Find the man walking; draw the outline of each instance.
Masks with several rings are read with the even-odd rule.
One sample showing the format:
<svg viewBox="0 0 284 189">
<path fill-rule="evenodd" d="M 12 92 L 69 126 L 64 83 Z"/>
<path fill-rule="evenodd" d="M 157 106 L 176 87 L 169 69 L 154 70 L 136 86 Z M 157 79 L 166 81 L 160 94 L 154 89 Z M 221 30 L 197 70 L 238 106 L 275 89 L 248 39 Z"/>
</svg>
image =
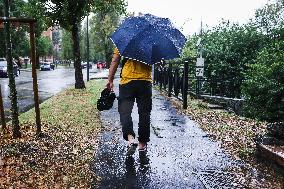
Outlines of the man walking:
<svg viewBox="0 0 284 189">
<path fill-rule="evenodd" d="M 120 120 L 122 127 L 123 137 L 128 143 L 128 148 L 127 155 L 133 155 L 138 145 L 138 150 L 146 152 L 147 148 L 147 144 L 150 140 L 150 116 L 152 108 L 152 89 L 151 66 L 135 60 L 127 59 L 122 68 L 119 88 L 119 92 L 118 109 L 120 116 Z M 121 57 L 119 53 L 117 48 L 115 48 L 112 60 L 110 67 L 109 72 L 107 87 L 108 89 L 113 90 L 114 84 L 113 85 L 114 76 L 117 70 Z M 137 144 L 135 140 L 136 135 L 133 129 L 133 123 L 131 115 L 133 107 L 135 100 L 138 108 L 139 119 L 138 128 L 138 139 L 139 143 Z"/>
</svg>

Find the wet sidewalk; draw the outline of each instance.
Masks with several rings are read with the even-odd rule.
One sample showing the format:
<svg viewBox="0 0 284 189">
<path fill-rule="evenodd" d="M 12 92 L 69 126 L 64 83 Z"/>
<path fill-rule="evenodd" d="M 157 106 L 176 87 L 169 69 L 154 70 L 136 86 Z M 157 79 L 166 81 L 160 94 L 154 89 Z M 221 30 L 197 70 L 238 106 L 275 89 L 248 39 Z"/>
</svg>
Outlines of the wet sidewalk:
<svg viewBox="0 0 284 189">
<path fill-rule="evenodd" d="M 126 157 L 127 142 L 123 140 L 117 107 L 117 99 L 112 110 L 102 112 L 101 115 L 104 127 L 103 131 L 99 137 L 99 147 L 91 167 L 96 176 L 93 181 L 92 188 L 101 188 L 105 189 L 124 188 L 134 189 L 139 188 L 164 188 L 168 188 L 172 189 L 177 188 L 238 188 L 246 188 L 242 177 L 240 177 L 233 172 L 234 167 L 241 166 L 241 162 L 234 160 L 219 147 L 217 142 L 213 142 L 198 126 L 198 125 L 187 117 L 178 113 L 168 100 L 159 94 L 159 92 L 153 89 L 153 108 L 151 118 L 151 140 L 148 146 L 148 150 L 147 154 L 139 154 L 138 150 L 132 157 Z M 135 105 L 132 116 L 134 123 L 135 131 L 137 134 L 138 117 L 137 108 Z M 118 79 L 115 79 L 116 94 L 118 94 Z"/>
</svg>

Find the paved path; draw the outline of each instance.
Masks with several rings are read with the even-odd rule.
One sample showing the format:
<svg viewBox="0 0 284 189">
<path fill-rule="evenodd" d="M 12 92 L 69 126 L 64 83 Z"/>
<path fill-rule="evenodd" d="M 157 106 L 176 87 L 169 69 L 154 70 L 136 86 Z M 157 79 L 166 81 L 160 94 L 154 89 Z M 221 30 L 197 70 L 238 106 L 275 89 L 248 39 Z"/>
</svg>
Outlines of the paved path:
<svg viewBox="0 0 284 189">
<path fill-rule="evenodd" d="M 101 116 L 104 126 L 103 131 L 99 137 L 99 147 L 91 167 L 97 177 L 94 178 L 92 188 L 101 188 L 105 189 L 124 188 L 134 189 L 139 188 L 171 188 L 169 189 L 180 188 L 243 188 L 235 174 L 227 171 L 229 169 L 242 163 L 234 160 L 233 160 L 220 148 L 216 142 L 211 141 L 206 134 L 198 126 L 198 125 L 187 117 L 178 113 L 172 106 L 170 102 L 162 96 L 155 90 L 153 90 L 153 107 L 151 119 L 151 140 L 148 146 L 149 149 L 147 155 L 136 152 L 132 157 L 126 157 L 126 143 L 122 137 L 118 111 L 117 110 L 117 100 L 111 110 L 102 112 Z M 138 119 L 137 108 L 135 105 L 132 115 L 137 134 L 137 125 Z M 118 86 L 118 79 L 115 79 L 116 87 Z M 118 95 L 117 87 L 115 91 Z"/>
</svg>

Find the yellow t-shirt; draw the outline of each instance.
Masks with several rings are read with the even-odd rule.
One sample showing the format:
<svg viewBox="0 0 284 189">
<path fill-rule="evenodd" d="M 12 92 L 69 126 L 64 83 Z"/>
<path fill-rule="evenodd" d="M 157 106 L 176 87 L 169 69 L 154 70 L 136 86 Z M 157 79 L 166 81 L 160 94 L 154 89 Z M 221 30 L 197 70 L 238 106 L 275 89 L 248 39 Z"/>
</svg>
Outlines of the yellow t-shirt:
<svg viewBox="0 0 284 189">
<path fill-rule="evenodd" d="M 125 84 L 133 80 L 142 80 L 151 81 L 152 83 L 152 78 L 151 74 L 152 68 L 151 66 L 134 60 L 128 59 L 123 68 L 122 71 L 121 77 L 120 84 Z M 114 53 L 115 54 L 120 56 L 120 55 L 117 48 L 115 48 Z"/>
</svg>

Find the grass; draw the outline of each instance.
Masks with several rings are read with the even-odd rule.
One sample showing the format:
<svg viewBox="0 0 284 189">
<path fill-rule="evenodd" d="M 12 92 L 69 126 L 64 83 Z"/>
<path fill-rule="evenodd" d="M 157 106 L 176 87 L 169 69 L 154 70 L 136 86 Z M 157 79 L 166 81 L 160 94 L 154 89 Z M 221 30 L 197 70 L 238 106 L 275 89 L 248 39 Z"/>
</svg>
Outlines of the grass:
<svg viewBox="0 0 284 189">
<path fill-rule="evenodd" d="M 27 66 L 27 68 L 25 64 L 22 64 L 22 69 L 27 69 L 32 68 L 32 64 L 29 64 L 28 62 Z"/>
<path fill-rule="evenodd" d="M 95 176 L 89 169 L 90 163 L 94 155 L 97 144 L 97 136 L 101 127 L 101 123 L 98 110 L 96 108 L 96 101 L 100 94 L 100 92 L 105 85 L 105 80 L 94 80 L 87 83 L 87 88 L 82 90 L 68 89 L 49 99 L 40 105 L 42 129 L 45 136 L 42 138 L 35 137 L 35 114 L 33 109 L 19 116 L 22 135 L 21 139 L 13 139 L 11 135 L 11 128 L 8 134 L 1 134 L 0 153 L 0 188 L 69 188 L 73 187 L 78 188 L 89 188 L 91 183 Z"/>
</svg>

